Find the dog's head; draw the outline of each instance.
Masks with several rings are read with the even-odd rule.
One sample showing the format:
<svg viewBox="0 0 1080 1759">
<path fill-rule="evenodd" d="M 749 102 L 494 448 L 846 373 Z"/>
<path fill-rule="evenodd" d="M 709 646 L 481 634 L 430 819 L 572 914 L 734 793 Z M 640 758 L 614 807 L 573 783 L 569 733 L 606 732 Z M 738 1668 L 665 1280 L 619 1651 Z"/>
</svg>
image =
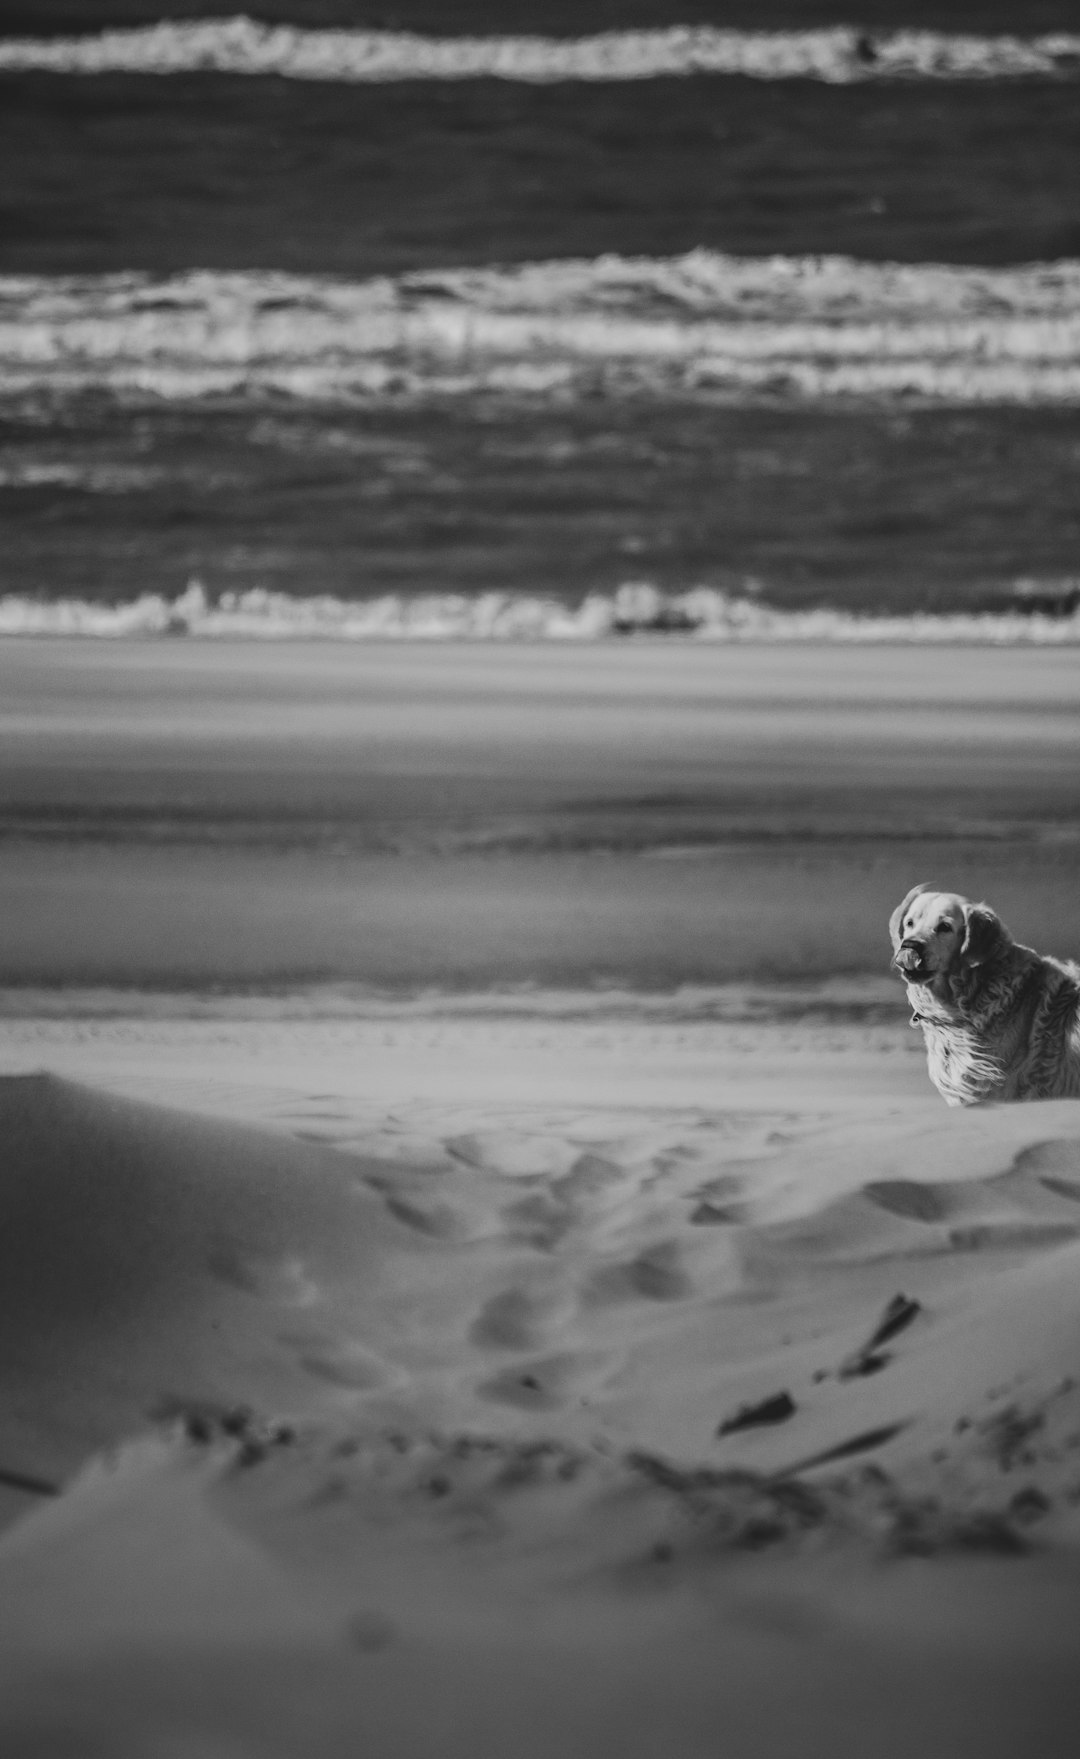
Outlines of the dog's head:
<svg viewBox="0 0 1080 1759">
<path fill-rule="evenodd" d="M 956 893 L 933 891 L 923 884 L 914 888 L 892 914 L 889 927 L 893 948 L 893 964 L 909 982 L 929 984 L 937 978 L 963 968 L 983 965 L 1009 943 L 1008 931 L 994 912 L 985 904 L 973 904 Z"/>
</svg>

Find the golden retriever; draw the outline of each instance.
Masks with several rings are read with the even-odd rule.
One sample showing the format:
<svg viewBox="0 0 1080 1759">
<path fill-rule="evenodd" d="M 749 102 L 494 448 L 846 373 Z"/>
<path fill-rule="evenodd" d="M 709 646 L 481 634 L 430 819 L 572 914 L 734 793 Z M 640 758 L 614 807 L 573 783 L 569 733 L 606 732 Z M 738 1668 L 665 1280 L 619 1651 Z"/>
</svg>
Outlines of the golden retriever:
<svg viewBox="0 0 1080 1759">
<path fill-rule="evenodd" d="M 1080 965 L 1043 956 L 1015 942 L 1006 927 L 986 904 L 973 904 L 961 896 L 920 885 L 911 890 L 889 919 L 894 966 L 905 979 L 913 1024 L 921 1027 L 926 1045 L 930 1078 L 948 1105 L 957 1106 L 985 1102 L 1080 1097 Z"/>
</svg>

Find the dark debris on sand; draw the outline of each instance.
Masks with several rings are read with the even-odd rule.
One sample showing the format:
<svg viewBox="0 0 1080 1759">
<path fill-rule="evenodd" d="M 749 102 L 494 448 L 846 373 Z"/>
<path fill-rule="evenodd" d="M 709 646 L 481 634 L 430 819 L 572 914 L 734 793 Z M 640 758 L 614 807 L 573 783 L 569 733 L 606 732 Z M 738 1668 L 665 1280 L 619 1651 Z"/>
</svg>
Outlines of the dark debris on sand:
<svg viewBox="0 0 1080 1759">
<path fill-rule="evenodd" d="M 559 1440 L 392 1430 L 363 1433 L 296 1432 L 238 1411 L 214 1412 L 201 1407 L 182 1415 L 186 1439 L 205 1446 L 231 1441 L 236 1465 L 286 1473 L 286 1499 L 316 1519 L 321 1507 L 356 1507 L 358 1542 L 366 1526 L 359 1512 L 382 1509 L 387 1519 L 432 1522 L 451 1545 L 482 1530 L 495 1545 L 529 1536 L 535 1521 L 554 1525 L 575 1559 L 574 1527 L 604 1517 L 602 1530 L 611 1537 L 601 1568 L 705 1567 L 738 1554 L 772 1551 L 789 1554 L 850 1544 L 881 1558 L 973 1553 L 1010 1557 L 1030 1551 L 1035 1527 L 1055 1511 L 1053 1499 L 1031 1484 L 994 1497 L 978 1482 L 913 1492 L 872 1461 L 810 1482 L 795 1469 L 779 1474 L 678 1463 L 649 1451 L 614 1452 L 601 1444 L 576 1448 Z"/>
<path fill-rule="evenodd" d="M 868 1339 L 845 1359 L 838 1371 L 839 1378 L 843 1380 L 875 1373 L 887 1366 L 891 1359 L 891 1354 L 883 1350 L 882 1346 L 907 1329 L 923 1310 L 918 1300 L 898 1292 L 886 1305 L 879 1321 Z"/>
<path fill-rule="evenodd" d="M 187 1441 L 198 1446 L 226 1445 L 231 1453 L 231 1463 L 244 1468 L 260 1463 L 271 1450 L 289 1445 L 297 1440 L 297 1431 L 290 1423 L 256 1413 L 250 1406 L 219 1404 L 212 1401 L 175 1399 L 164 1402 L 153 1414 L 158 1422 L 177 1426 Z"/>
<path fill-rule="evenodd" d="M 773 1425 L 787 1420 L 795 1414 L 797 1408 L 794 1400 L 786 1390 L 756 1402 L 742 1405 L 733 1415 L 723 1420 L 716 1431 L 722 1437 L 753 1427 Z"/>
</svg>

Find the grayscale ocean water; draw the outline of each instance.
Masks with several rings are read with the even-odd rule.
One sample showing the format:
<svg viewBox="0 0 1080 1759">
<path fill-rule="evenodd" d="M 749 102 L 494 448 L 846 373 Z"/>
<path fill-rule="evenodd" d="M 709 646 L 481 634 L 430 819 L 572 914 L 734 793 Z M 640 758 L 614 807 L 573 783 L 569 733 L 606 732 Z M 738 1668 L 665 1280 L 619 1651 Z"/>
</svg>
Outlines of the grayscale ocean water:
<svg viewBox="0 0 1080 1759">
<path fill-rule="evenodd" d="M 865 5 L 854 22 L 819 5 L 451 5 L 273 4 L 246 21 L 215 5 L 152 8 L 116 4 L 7 6 L 0 30 L 0 148 L 7 171 L 0 213 L 0 623 L 2 631 L 594 637 L 642 627 L 723 637 L 1076 640 L 1080 569 L 1080 244 L 1077 20 L 1070 5 Z"/>
</svg>

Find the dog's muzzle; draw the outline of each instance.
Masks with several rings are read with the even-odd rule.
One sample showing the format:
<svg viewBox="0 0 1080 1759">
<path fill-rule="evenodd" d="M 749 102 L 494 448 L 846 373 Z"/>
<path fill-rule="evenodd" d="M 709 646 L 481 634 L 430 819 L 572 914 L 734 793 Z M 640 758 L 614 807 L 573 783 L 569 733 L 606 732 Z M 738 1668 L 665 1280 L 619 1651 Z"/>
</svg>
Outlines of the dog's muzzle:
<svg viewBox="0 0 1080 1759">
<path fill-rule="evenodd" d="M 916 978 L 923 974 L 925 949 L 921 944 L 911 941 L 903 941 L 892 959 L 893 965 L 907 977 Z"/>
</svg>

